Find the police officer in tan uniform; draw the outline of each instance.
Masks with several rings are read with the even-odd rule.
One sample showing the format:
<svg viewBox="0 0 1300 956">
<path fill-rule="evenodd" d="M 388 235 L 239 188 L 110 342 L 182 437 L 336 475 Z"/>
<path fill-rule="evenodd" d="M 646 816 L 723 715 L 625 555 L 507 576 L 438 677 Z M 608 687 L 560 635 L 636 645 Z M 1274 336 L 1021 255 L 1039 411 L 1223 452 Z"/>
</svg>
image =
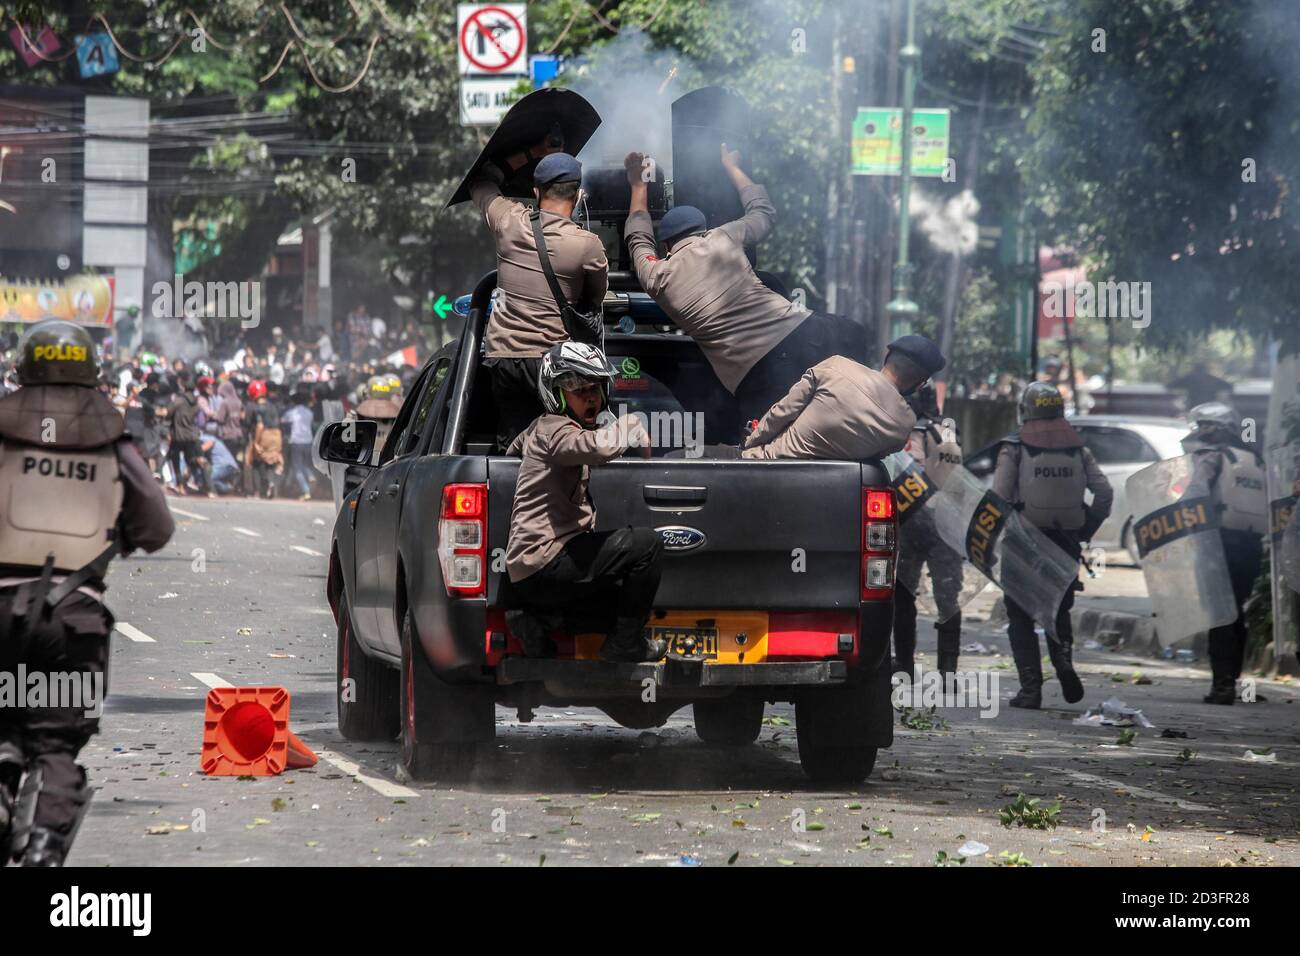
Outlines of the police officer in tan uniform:
<svg viewBox="0 0 1300 956">
<path fill-rule="evenodd" d="M 959 598 L 963 577 L 961 556 L 941 540 L 930 512 L 922 508 L 900 510 L 899 551 L 893 634 L 895 652 L 894 673 L 903 672 L 911 678 L 914 673 L 917 632 L 917 597 L 923 570 L 928 567 L 941 620 L 935 622 L 937 636 L 937 668 L 944 676 L 955 674 L 959 655 L 962 620 Z M 926 385 L 907 399 L 917 418 L 903 450 L 919 464 L 934 487 L 941 487 L 952 470 L 963 466 L 963 454 L 954 425 L 942 422 L 934 387 Z"/>
<path fill-rule="evenodd" d="M 49 319 L 31 328 L 20 345 L 19 390 L 0 399 L 0 500 L 23 504 L 0 512 L 0 671 L 79 675 L 80 687 L 102 694 L 113 617 L 103 603 L 104 577 L 112 557 L 140 548 L 153 553 L 165 545 L 175 528 L 163 494 L 124 428 L 122 417 L 98 390 L 93 342 L 86 330 L 70 322 Z M 76 756 L 99 725 L 84 706 L 35 706 L 0 709 L 0 863 L 12 857 L 29 866 L 61 866 L 92 794 Z"/>
<path fill-rule="evenodd" d="M 1207 638 L 1212 674 L 1211 691 L 1203 699 L 1205 703 L 1231 705 L 1236 698 L 1236 683 L 1241 673 L 1247 634 L 1244 606 L 1262 566 L 1262 537 L 1268 526 L 1268 509 L 1263 464 L 1259 454 L 1243 445 L 1241 419 L 1232 407 L 1217 401 L 1195 406 L 1186 416 L 1194 431 L 1182 440 L 1185 449 L 1193 456 L 1194 470 L 1186 497 L 1210 496 L 1218 512 L 1218 523 L 1228 565 L 1229 581 L 1239 611 L 1236 619 L 1230 624 L 1211 629 Z"/>
<path fill-rule="evenodd" d="M 483 175 L 471 184 L 471 196 L 495 237 L 498 257 L 498 292 L 487 323 L 485 366 L 490 369 L 493 397 L 498 409 L 498 445 L 503 451 L 544 409 L 537 395 L 537 376 L 543 354 L 554 345 L 575 338 L 598 344 L 600 340 L 600 310 L 608 285 L 608 261 L 600 237 L 580 227 L 571 217 L 579 198 L 582 170 L 578 160 L 543 143 L 483 168 Z M 540 154 L 533 178 L 538 205 L 537 211 L 501 195 L 500 184 L 505 180 L 502 165 L 517 170 Z M 534 231 L 534 217 L 540 226 L 555 279 L 567 303 L 594 320 L 577 329 L 569 329 L 543 270 Z"/>
<path fill-rule="evenodd" d="M 1078 432 L 1064 417 L 1064 397 L 1051 383 L 1035 382 L 1024 388 L 1019 405 L 1020 430 L 1002 441 L 993 478 L 993 491 L 1016 507 L 1026 519 L 1075 560 L 1081 556 L 1083 546 L 1111 513 L 1114 491 Z M 1007 596 L 1008 635 L 1021 686 L 1010 706 L 1034 709 L 1041 707 L 1042 669 L 1039 642 L 1032 617 Z M 1049 641 L 1049 653 L 1066 701 L 1072 704 L 1083 698 L 1083 686 L 1072 664 L 1073 631 L 1070 615 L 1075 591 L 1083 589 L 1079 582 L 1064 597 L 1055 622 L 1057 639 Z M 1092 503 L 1085 503 L 1085 492 L 1092 492 Z"/>
<path fill-rule="evenodd" d="M 769 234 L 775 222 L 775 210 L 764 187 L 755 183 L 740 167 L 740 155 L 721 146 L 721 164 L 737 190 L 745 211 L 742 218 L 708 230 L 704 213 L 692 206 L 673 207 L 660 221 L 659 237 L 668 255 L 658 257 L 648 203 L 648 185 L 642 177 L 643 155 L 633 152 L 624 159 L 632 196 L 624 234 L 640 284 L 679 328 L 696 341 L 723 386 L 736 398 L 743 421 L 758 418 L 782 398 L 803 372 L 836 353 L 865 362 L 865 335 L 852 321 L 812 311 L 765 286 L 755 272 L 745 252 Z"/>
<path fill-rule="evenodd" d="M 761 459 L 791 458 L 861 460 L 884 457 L 903 448 L 917 417 L 904 399 L 947 363 L 935 344 L 923 336 L 909 334 L 890 343 L 881 370 L 875 370 L 843 356 L 835 355 L 816 364 L 761 418 L 745 440 L 742 458 Z"/>
<path fill-rule="evenodd" d="M 608 386 L 617 372 L 598 348 L 571 342 L 553 347 L 543 359 L 537 388 L 547 411 L 513 442 L 509 454 L 523 456 L 516 484 L 505 563 L 517 607 L 507 612 L 507 625 L 530 657 L 554 656 L 555 649 L 548 633 L 568 618 L 595 619 L 612 628 L 599 653 L 603 660 L 619 662 L 655 661 L 664 656 L 668 645 L 661 639 L 648 639 L 644 632 L 659 584 L 662 538 L 655 529 L 626 527 L 611 531 L 595 532 L 596 510 L 588 490 L 590 470 L 621 456 L 631 444 L 647 448 L 649 440 L 635 417 L 626 416 L 598 426 L 598 418 L 608 403 Z"/>
</svg>

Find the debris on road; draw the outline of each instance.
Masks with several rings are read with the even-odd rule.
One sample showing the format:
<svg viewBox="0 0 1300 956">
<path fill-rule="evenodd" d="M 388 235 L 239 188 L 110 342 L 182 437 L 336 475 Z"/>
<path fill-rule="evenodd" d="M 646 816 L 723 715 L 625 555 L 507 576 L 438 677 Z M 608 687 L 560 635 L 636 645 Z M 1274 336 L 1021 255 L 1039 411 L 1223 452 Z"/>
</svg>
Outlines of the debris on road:
<svg viewBox="0 0 1300 956">
<path fill-rule="evenodd" d="M 1081 716 L 1071 722 L 1077 726 L 1109 726 L 1126 727 L 1137 726 L 1147 728 L 1155 728 L 1153 724 L 1146 718 L 1140 709 L 1132 708 L 1118 698 L 1112 697 L 1103 702 L 1100 709 L 1090 708 Z"/>
</svg>

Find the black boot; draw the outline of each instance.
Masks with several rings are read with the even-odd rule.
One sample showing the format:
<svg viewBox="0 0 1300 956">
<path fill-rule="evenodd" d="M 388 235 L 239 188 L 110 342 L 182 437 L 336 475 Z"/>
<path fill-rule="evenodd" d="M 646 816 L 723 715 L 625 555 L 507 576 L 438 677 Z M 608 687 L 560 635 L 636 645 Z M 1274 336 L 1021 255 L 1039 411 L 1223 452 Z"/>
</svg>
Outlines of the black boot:
<svg viewBox="0 0 1300 956">
<path fill-rule="evenodd" d="M 1041 706 L 1041 691 L 1043 679 L 1041 659 L 1039 655 L 1039 645 L 1036 633 L 1031 630 L 1027 635 L 1009 632 L 1010 643 L 1020 682 L 1020 690 L 1008 703 L 1013 707 L 1038 710 Z"/>
<path fill-rule="evenodd" d="M 667 642 L 662 639 L 654 639 L 650 638 L 642 621 L 629 618 L 618 618 L 614 629 L 603 643 L 599 653 L 600 658 L 604 661 L 626 663 L 635 663 L 657 661 L 665 656 L 667 649 Z"/>
<path fill-rule="evenodd" d="M 937 668 L 945 677 L 955 674 L 958 664 L 962 619 L 961 612 L 959 611 L 947 620 L 936 624 L 936 629 L 938 637 Z"/>
<path fill-rule="evenodd" d="M 1212 681 L 1210 693 L 1203 697 L 1203 703 L 1218 705 L 1233 705 L 1236 699 L 1236 681 L 1231 677 L 1219 675 L 1214 675 Z"/>
<path fill-rule="evenodd" d="M 525 655 L 530 658 L 546 658 L 555 656 L 557 649 L 548 632 L 551 621 L 523 609 L 514 609 L 506 612 L 506 623 L 509 630 L 519 641 L 523 648 Z"/>
<path fill-rule="evenodd" d="M 65 836 L 45 827 L 32 827 L 25 851 L 21 858 L 21 866 L 26 867 L 62 867 L 69 849 L 69 842 Z"/>
<path fill-rule="evenodd" d="M 1061 684 L 1063 695 L 1067 703 L 1076 703 L 1084 697 L 1084 689 L 1081 681 L 1073 667 L 1072 658 L 1072 640 L 1048 638 L 1049 652 L 1057 677 Z"/>
</svg>

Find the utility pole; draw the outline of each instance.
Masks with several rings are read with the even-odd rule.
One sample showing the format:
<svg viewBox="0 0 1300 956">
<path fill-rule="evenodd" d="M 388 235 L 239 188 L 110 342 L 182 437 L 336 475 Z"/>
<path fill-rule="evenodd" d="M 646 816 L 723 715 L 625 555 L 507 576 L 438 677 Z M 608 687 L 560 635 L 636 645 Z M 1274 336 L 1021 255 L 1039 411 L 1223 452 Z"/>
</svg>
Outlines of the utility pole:
<svg viewBox="0 0 1300 956">
<path fill-rule="evenodd" d="M 898 256 L 894 272 L 894 299 L 889 302 L 887 308 L 891 321 L 891 336 L 910 334 L 913 319 L 919 308 L 910 297 L 911 266 L 909 260 L 910 214 L 909 207 L 912 172 L 912 130 L 917 68 L 920 60 L 920 51 L 915 42 L 915 0 L 907 0 L 906 39 L 899 56 L 904 71 L 902 97 L 902 142 Z"/>
</svg>

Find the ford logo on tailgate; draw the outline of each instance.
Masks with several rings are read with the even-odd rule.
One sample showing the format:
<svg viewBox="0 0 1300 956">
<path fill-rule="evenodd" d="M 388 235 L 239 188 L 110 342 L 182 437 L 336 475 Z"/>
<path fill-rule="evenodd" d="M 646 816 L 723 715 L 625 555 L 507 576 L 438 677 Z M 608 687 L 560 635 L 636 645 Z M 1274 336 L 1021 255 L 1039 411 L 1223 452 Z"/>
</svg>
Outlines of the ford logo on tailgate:
<svg viewBox="0 0 1300 956">
<path fill-rule="evenodd" d="M 661 535 L 665 551 L 688 551 L 701 547 L 706 541 L 706 536 L 699 530 L 683 526 L 664 526 L 656 529 Z"/>
</svg>

